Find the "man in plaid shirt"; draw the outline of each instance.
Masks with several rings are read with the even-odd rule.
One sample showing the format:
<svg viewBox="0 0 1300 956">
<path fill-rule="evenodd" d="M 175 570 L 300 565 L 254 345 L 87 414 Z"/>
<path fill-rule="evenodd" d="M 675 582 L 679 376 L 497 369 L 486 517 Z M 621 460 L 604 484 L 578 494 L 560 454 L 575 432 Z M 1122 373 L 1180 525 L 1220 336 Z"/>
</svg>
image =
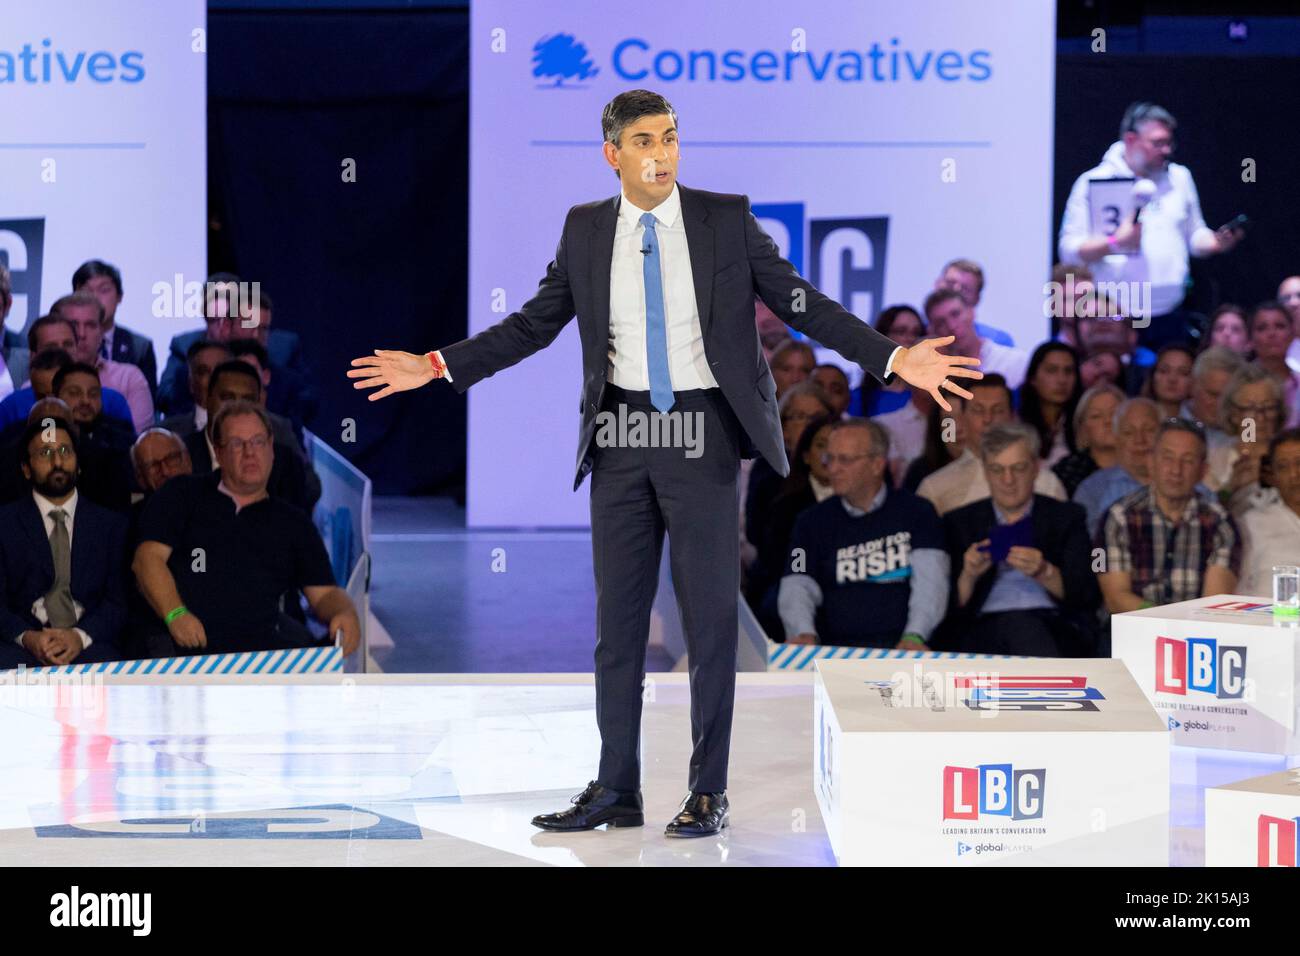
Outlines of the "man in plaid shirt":
<svg viewBox="0 0 1300 956">
<path fill-rule="evenodd" d="M 1206 443 L 1202 430 L 1184 419 L 1166 419 L 1158 429 L 1153 454 L 1150 484 L 1122 498 L 1108 509 L 1097 543 L 1104 551 L 1106 564 L 1098 579 L 1109 611 L 1116 613 L 1234 591 L 1241 564 L 1242 541 L 1231 515 L 1212 497 L 1194 492 L 1206 472 Z"/>
</svg>

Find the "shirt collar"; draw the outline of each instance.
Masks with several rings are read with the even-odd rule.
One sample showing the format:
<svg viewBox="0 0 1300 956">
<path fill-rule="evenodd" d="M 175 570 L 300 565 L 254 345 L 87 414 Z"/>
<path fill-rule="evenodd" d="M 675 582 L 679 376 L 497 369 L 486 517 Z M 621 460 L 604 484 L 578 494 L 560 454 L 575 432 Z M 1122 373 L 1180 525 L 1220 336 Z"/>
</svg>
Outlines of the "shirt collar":
<svg viewBox="0 0 1300 956">
<path fill-rule="evenodd" d="M 673 189 L 669 196 L 653 210 L 645 210 L 638 207 L 627 197 L 625 193 L 621 195 L 621 201 L 619 209 L 619 217 L 634 225 L 639 224 L 641 217 L 648 211 L 654 215 L 658 224 L 670 227 L 675 226 L 680 217 L 680 197 L 677 184 L 675 182 Z"/>
<path fill-rule="evenodd" d="M 860 517 L 868 513 L 873 512 L 881 506 L 887 494 L 888 488 L 886 483 L 882 483 L 881 487 L 873 498 L 869 508 L 865 510 L 857 508 L 853 505 L 845 498 L 841 496 L 840 501 L 845 511 L 852 517 Z"/>
<path fill-rule="evenodd" d="M 1006 514 L 997 504 L 990 496 L 990 500 L 997 520 L 999 524 L 1007 524 Z M 1024 520 L 1032 515 L 1033 501 L 1032 493 L 1027 506 L 1019 521 Z"/>
<path fill-rule="evenodd" d="M 74 520 L 78 497 L 78 491 L 74 489 L 69 499 L 61 505 L 57 505 L 33 489 L 33 497 L 43 520 L 48 520 L 51 511 L 61 508 L 67 515 L 69 521 Z"/>
</svg>

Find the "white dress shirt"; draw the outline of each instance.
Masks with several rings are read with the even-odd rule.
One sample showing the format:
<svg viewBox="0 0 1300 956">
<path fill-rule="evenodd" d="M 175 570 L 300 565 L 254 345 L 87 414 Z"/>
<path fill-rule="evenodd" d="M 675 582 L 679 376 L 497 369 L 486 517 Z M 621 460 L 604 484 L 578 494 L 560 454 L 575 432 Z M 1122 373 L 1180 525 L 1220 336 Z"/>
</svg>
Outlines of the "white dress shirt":
<svg viewBox="0 0 1300 956">
<path fill-rule="evenodd" d="M 54 530 L 54 521 L 50 513 L 60 507 L 66 514 L 65 523 L 68 535 L 70 556 L 75 524 L 75 513 L 78 500 L 78 493 L 75 488 L 68 500 L 61 505 L 56 505 L 35 491 L 32 494 L 42 517 L 47 540 Z M 31 612 L 42 625 L 48 626 L 48 615 L 45 608 L 44 596 L 40 596 L 32 605 Z M 83 645 L 83 650 L 91 645 L 92 639 L 82 628 L 73 628 L 81 638 Z M 84 614 L 84 607 L 74 600 L 73 607 L 79 621 Z M 21 646 L 23 636 L 21 632 L 14 640 Z"/>
<path fill-rule="evenodd" d="M 652 210 L 656 223 L 670 375 L 673 391 L 718 387 L 706 357 L 678 186 L 674 185 L 669 197 Z M 646 333 L 647 324 L 643 248 L 646 230 L 639 220 L 647 211 L 638 207 L 624 194 L 621 198 L 615 230 L 610 280 L 610 328 L 611 350 L 608 380 L 621 388 L 637 391 L 649 391 Z"/>
</svg>

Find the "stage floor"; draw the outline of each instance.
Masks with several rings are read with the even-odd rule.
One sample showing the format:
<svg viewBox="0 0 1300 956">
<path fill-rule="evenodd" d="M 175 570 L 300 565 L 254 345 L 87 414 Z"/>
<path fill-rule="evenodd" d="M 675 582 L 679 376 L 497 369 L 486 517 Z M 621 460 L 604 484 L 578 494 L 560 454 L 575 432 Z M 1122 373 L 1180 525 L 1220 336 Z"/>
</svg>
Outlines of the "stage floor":
<svg viewBox="0 0 1300 956">
<path fill-rule="evenodd" d="M 685 674 L 653 674 L 642 725 L 646 827 L 563 835 L 540 832 L 528 823 L 533 814 L 559 809 L 594 776 L 598 749 L 591 675 L 373 675 L 251 679 L 123 679 L 80 690 L 0 686 L 0 863 L 11 865 L 834 865 L 834 860 L 812 790 L 812 674 L 739 674 L 731 765 L 732 827 L 719 838 L 668 840 L 661 831 L 685 795 L 689 749 L 689 709 Z M 1174 749 L 1171 770 L 1171 864 L 1202 863 L 1203 787 L 1293 767 L 1300 759 Z"/>
</svg>

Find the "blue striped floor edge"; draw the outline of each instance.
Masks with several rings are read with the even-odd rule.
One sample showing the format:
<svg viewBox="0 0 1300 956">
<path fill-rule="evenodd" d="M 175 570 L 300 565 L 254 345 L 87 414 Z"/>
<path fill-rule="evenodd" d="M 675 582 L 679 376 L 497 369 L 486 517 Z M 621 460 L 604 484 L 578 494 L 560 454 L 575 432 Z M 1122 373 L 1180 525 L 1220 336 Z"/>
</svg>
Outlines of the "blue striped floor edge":
<svg viewBox="0 0 1300 956">
<path fill-rule="evenodd" d="M 842 646 L 781 644 L 768 641 L 768 670 L 803 670 L 808 668 L 814 660 L 821 659 L 829 660 L 902 659 L 929 660 L 1007 660 L 1016 658 L 998 655 L 969 653 L 897 650 L 889 648 L 843 647 Z"/>
<path fill-rule="evenodd" d="M 343 660 L 340 647 L 295 648 L 250 652 L 164 658 L 156 658 L 24 668 L 26 674 L 51 676 L 58 675 L 160 676 L 175 675 L 301 674 L 339 672 L 343 671 Z"/>
</svg>

